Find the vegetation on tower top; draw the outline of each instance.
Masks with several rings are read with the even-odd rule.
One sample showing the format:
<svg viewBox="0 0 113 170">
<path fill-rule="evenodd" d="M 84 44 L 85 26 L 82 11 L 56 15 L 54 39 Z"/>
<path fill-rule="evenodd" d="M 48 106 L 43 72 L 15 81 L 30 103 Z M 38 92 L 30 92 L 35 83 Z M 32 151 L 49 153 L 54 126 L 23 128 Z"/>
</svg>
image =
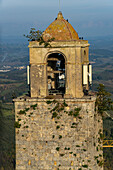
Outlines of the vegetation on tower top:
<svg viewBox="0 0 113 170">
<path fill-rule="evenodd" d="M 38 41 L 39 42 L 39 46 L 40 45 L 44 44 L 44 47 L 51 47 L 50 42 L 54 41 L 55 38 L 48 39 L 46 42 L 43 37 L 43 32 L 39 30 L 34 29 L 36 28 L 31 28 L 29 34 L 27 35 L 24 34 L 25 37 L 28 38 L 28 41 Z"/>
</svg>

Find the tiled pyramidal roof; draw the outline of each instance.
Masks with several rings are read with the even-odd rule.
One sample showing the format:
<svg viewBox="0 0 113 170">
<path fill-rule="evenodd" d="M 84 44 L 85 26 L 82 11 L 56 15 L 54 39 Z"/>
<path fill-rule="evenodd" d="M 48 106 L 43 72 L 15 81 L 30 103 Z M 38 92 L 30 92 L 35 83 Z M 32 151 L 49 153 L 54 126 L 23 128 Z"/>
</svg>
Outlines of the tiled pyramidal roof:
<svg viewBox="0 0 113 170">
<path fill-rule="evenodd" d="M 70 23 L 64 19 L 62 14 L 63 13 L 59 12 L 57 17 L 47 28 L 44 32 L 43 35 L 44 39 L 47 40 L 53 38 L 55 38 L 55 41 L 64 41 L 75 40 L 79 40 L 78 34 L 77 33 Z"/>
</svg>

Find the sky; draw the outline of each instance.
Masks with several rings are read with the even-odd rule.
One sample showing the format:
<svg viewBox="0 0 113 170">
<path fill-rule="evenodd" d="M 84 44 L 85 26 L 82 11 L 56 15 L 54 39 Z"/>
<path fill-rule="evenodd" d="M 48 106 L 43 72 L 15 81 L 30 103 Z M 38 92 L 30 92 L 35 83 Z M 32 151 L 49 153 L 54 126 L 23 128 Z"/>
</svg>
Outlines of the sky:
<svg viewBox="0 0 113 170">
<path fill-rule="evenodd" d="M 113 36 L 113 0 L 60 0 L 60 10 L 59 7 L 59 0 L 0 0 L 0 35 L 3 36 L 18 36 L 20 37 L 24 35 L 22 34 L 28 34 L 30 29 L 32 27 L 42 31 L 44 31 L 49 25 L 56 18 L 59 11 L 62 11 L 64 18 L 69 20 L 69 21 L 75 29 L 80 37 L 97 36 Z"/>
</svg>

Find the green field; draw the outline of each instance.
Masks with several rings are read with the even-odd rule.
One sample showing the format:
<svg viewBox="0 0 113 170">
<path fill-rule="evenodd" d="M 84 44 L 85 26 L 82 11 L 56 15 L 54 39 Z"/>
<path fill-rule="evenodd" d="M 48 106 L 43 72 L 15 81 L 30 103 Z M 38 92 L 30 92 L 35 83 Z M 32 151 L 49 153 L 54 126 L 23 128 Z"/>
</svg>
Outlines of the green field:
<svg viewBox="0 0 113 170">
<path fill-rule="evenodd" d="M 0 129 L 0 168 L 3 168 L 7 170 L 12 170 L 14 169 L 15 153 L 15 136 L 14 121 L 15 121 L 14 114 L 14 108 L 13 104 L 0 104 L 1 109 L 0 120 L 1 124 Z"/>
</svg>

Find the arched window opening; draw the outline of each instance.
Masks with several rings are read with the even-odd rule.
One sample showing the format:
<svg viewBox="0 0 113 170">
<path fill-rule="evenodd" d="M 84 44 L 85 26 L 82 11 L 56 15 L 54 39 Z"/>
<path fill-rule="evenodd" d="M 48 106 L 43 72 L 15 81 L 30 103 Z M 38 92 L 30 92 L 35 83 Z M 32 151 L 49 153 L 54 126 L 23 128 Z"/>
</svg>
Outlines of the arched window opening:
<svg viewBox="0 0 113 170">
<path fill-rule="evenodd" d="M 84 57 L 86 55 L 86 51 L 84 49 Z"/>
<path fill-rule="evenodd" d="M 49 95 L 54 95 L 52 94 L 61 95 L 65 94 L 65 60 L 63 55 L 59 53 L 53 53 L 49 55 L 47 61 L 48 65 L 47 63 L 47 75 L 48 89 Z"/>
</svg>

